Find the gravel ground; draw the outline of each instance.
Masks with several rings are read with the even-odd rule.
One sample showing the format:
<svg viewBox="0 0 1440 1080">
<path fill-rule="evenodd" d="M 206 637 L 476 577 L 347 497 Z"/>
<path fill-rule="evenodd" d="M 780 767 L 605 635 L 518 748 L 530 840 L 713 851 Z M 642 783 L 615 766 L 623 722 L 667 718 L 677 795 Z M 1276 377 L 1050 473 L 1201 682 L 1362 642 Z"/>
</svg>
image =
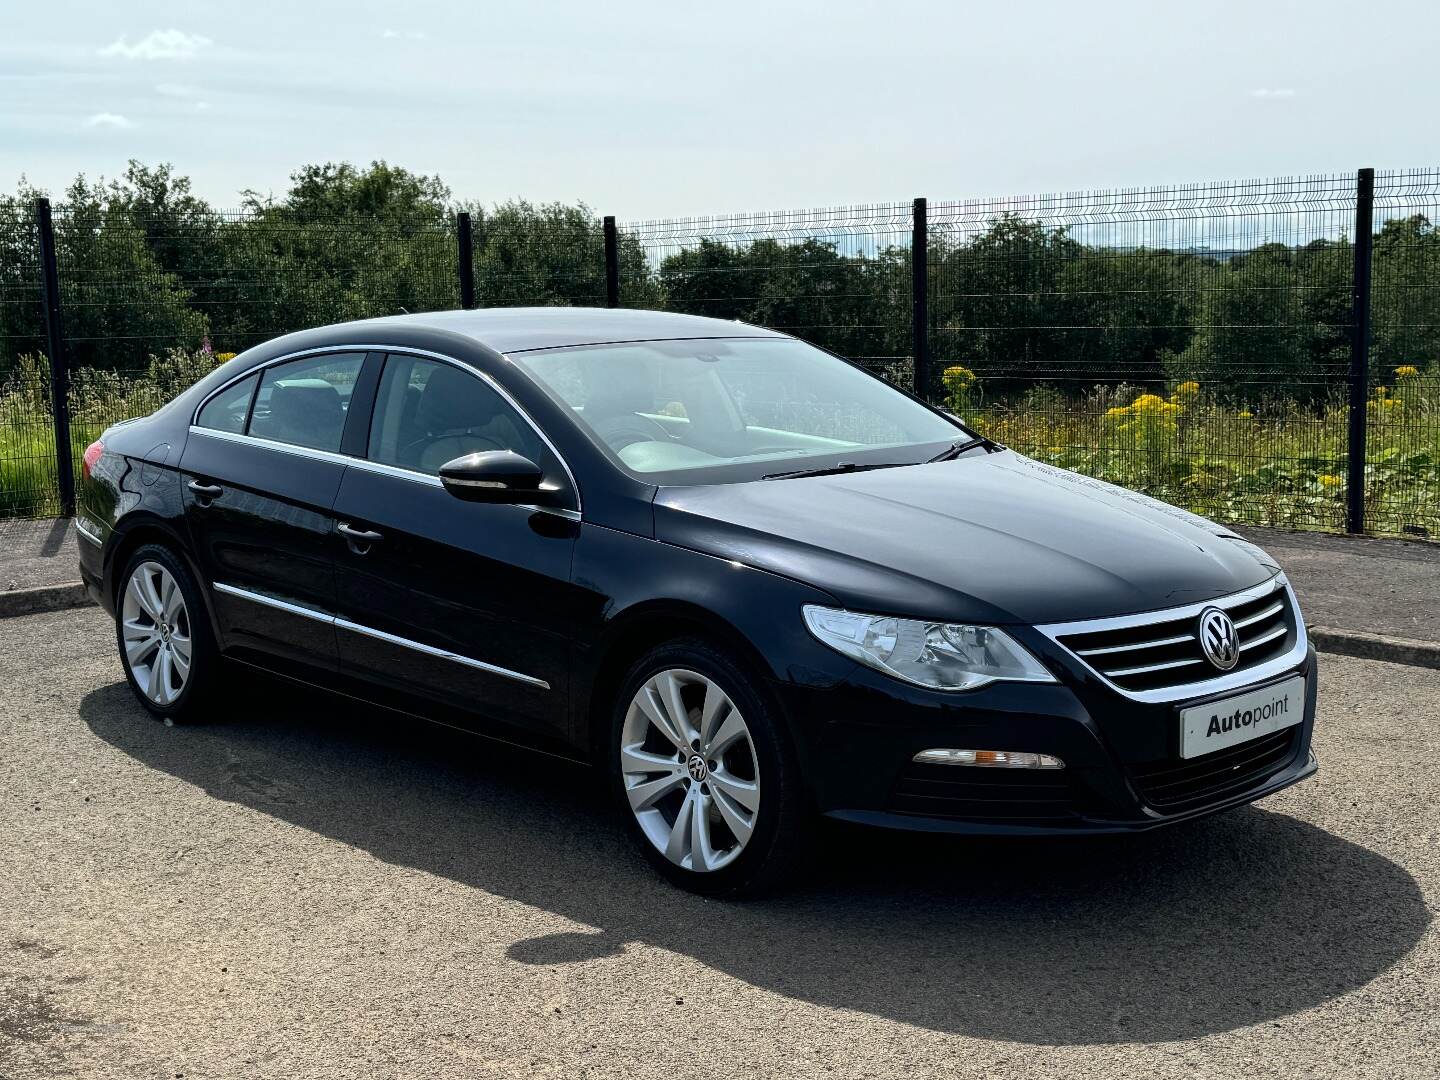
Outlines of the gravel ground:
<svg viewBox="0 0 1440 1080">
<path fill-rule="evenodd" d="M 0 622 L 0 1076 L 7 1077 L 749 1077 L 1435 1077 L 1440 1054 L 1440 940 L 1432 921 L 1440 895 L 1440 672 L 1325 657 L 1317 777 L 1256 806 L 1148 837 L 1068 842 L 984 843 L 827 831 L 808 885 L 778 898 L 736 906 L 674 892 L 649 873 L 601 802 L 585 770 L 256 680 L 214 725 L 169 729 L 147 718 L 122 683 L 107 621 L 91 609 Z"/>
</svg>

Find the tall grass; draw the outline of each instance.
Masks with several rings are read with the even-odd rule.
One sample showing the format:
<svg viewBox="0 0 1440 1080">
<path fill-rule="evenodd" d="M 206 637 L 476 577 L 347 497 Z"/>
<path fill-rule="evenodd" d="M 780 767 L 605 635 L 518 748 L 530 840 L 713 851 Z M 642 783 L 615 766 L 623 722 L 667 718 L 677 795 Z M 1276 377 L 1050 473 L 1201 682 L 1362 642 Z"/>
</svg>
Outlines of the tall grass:
<svg viewBox="0 0 1440 1080">
<path fill-rule="evenodd" d="M 49 370 L 44 357 L 25 355 L 0 385 L 0 517 L 44 517 L 59 514 L 60 506 Z M 144 369 L 129 372 L 82 368 L 72 373 L 69 394 L 71 456 L 75 476 L 79 476 L 85 447 L 108 427 L 121 420 L 149 414 L 232 354 L 215 355 L 208 351 L 173 350 L 162 356 L 152 356 Z"/>
<path fill-rule="evenodd" d="M 1097 387 L 1076 401 L 1041 386 L 1014 401 L 985 403 L 974 378 L 950 368 L 944 377 L 951 407 L 989 436 L 1040 460 L 1136 490 L 1223 522 L 1287 528 L 1344 531 L 1346 519 L 1348 405 L 1340 396 L 1305 406 L 1280 398 L 1261 398 L 1248 407 L 1222 404 L 1197 382 L 1182 382 L 1163 395 L 1130 386 Z M 1440 537 L 1440 377 L 1404 368 L 1391 384 L 1376 387 L 1366 406 L 1368 433 L 1365 472 L 1367 530 L 1377 534 Z"/>
</svg>

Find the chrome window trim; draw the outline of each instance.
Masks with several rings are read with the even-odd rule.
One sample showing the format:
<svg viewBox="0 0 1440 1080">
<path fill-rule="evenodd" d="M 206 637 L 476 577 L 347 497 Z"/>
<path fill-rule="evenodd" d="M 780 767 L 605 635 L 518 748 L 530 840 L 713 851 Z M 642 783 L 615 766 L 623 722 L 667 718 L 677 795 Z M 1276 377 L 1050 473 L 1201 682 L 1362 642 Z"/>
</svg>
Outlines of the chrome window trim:
<svg viewBox="0 0 1440 1080">
<path fill-rule="evenodd" d="M 104 541 L 98 534 L 93 532 L 89 529 L 81 518 L 77 515 L 74 519 L 74 526 L 77 533 L 92 544 L 98 547 L 104 548 Z"/>
<path fill-rule="evenodd" d="M 1215 599 L 1177 607 L 1115 617 L 1041 625 L 1035 628 L 1069 655 L 1077 657 L 1091 674 L 1111 690 L 1129 699 L 1146 703 L 1169 703 L 1238 689 L 1263 681 L 1292 669 L 1303 660 L 1308 649 L 1308 634 L 1292 588 L 1283 573 L 1277 573 L 1273 578 L 1249 589 Z M 1281 590 L 1293 615 L 1296 628 L 1296 641 L 1292 648 L 1282 655 L 1257 666 L 1190 683 L 1141 691 L 1126 690 L 1107 678 L 1059 640 L 1066 636 L 1132 628 L 1195 617 L 1210 606 L 1226 609 L 1271 595 Z"/>
<path fill-rule="evenodd" d="M 506 668 L 375 629 L 337 616 L 246 589 L 220 582 L 212 582 L 212 588 L 216 591 L 317 621 L 436 657 L 526 683 L 545 690 L 552 689 L 547 681 Z"/>
<path fill-rule="evenodd" d="M 551 513 L 577 521 L 582 520 L 583 504 L 579 486 L 567 461 L 549 437 L 503 385 L 488 373 L 470 364 L 447 355 L 406 345 L 372 343 L 313 347 L 282 355 L 252 366 L 228 380 L 205 396 L 192 412 L 189 426 L 190 432 L 225 438 L 318 458 L 436 486 L 443 486 L 437 477 L 396 466 L 339 453 L 295 446 L 241 433 L 222 432 L 200 426 L 197 422 L 200 412 L 210 400 L 234 384 L 269 367 L 314 355 L 382 352 L 386 354 L 403 354 L 429 359 L 455 367 L 478 378 L 506 402 L 541 440 L 559 462 L 568 480 L 576 506 L 572 509 L 518 503 L 523 509 Z"/>
</svg>

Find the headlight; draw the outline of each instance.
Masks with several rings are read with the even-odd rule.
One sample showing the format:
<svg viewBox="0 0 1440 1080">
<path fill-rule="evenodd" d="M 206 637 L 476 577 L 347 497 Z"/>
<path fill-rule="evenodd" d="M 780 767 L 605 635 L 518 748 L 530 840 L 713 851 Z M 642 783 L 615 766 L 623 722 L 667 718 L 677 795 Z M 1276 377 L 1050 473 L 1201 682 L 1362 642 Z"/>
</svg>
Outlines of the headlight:
<svg viewBox="0 0 1440 1080">
<path fill-rule="evenodd" d="M 808 629 L 822 642 L 854 660 L 907 682 L 937 690 L 971 690 L 996 681 L 1040 682 L 1051 683 L 1056 681 L 1038 660 L 1005 633 L 993 627 L 951 624 L 863 614 L 806 604 L 802 611 Z"/>
</svg>

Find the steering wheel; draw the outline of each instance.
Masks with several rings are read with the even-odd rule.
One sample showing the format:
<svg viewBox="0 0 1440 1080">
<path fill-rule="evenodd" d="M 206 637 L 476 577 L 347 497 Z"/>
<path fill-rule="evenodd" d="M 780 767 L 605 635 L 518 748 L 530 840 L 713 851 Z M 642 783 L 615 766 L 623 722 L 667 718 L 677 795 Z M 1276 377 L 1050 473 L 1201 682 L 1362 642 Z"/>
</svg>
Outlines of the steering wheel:
<svg viewBox="0 0 1440 1080">
<path fill-rule="evenodd" d="M 664 427 L 657 422 L 635 413 L 604 418 L 591 425 L 596 433 L 612 449 L 617 451 L 635 442 L 652 441 L 671 442 L 671 437 Z"/>
</svg>

